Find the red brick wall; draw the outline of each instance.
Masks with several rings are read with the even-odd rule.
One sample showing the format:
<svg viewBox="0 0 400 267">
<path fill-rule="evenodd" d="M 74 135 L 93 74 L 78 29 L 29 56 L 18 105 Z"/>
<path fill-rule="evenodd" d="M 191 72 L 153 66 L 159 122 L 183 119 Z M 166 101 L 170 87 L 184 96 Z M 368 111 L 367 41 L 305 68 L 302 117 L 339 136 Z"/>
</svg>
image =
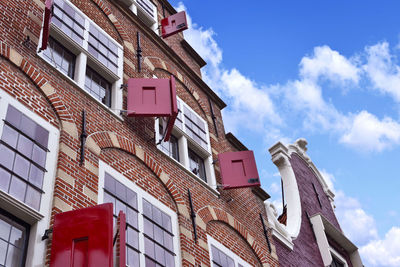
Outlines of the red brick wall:
<svg viewBox="0 0 400 267">
<path fill-rule="evenodd" d="M 262 201 L 253 194 L 250 189 L 223 191 L 217 196 L 157 149 L 153 140 L 154 124 L 153 118 L 126 118 L 122 122 L 86 94 L 75 84 L 67 79 L 36 54 L 37 42 L 40 32 L 43 7 L 43 1 L 0 1 L 1 14 L 0 21 L 0 33 L 2 37 L 0 65 L 0 89 L 7 91 L 32 110 L 60 129 L 60 141 L 57 168 L 74 179 L 73 186 L 60 176 L 55 177 L 54 198 L 58 199 L 72 210 L 97 204 L 97 200 L 84 190 L 98 191 L 98 163 L 100 159 L 108 163 L 162 202 L 178 213 L 178 220 L 181 228 L 180 241 L 183 266 L 193 266 L 194 262 L 209 266 L 209 256 L 205 246 L 207 233 L 218 239 L 222 232 L 225 237 L 221 242 L 228 245 L 234 244 L 232 250 L 243 258 L 256 266 L 267 263 L 271 266 L 278 266 L 277 260 L 269 253 L 258 214 L 263 213 L 266 222 L 266 215 Z M 192 76 L 190 68 L 199 75 L 199 69 L 195 62 L 189 57 L 180 45 L 181 34 L 172 37 L 167 41 L 173 49 L 168 50 L 155 34 L 145 29 L 134 15 L 127 16 L 127 10 L 115 5 L 115 1 L 73 1 L 75 4 L 111 36 L 124 46 L 124 57 L 134 63 L 134 68 L 124 63 L 124 83 L 131 77 L 151 77 L 155 74 L 161 77 L 167 77 L 171 73 L 176 75 L 178 96 L 182 99 L 205 120 L 212 135 L 213 159 L 221 152 L 235 150 L 225 138 L 220 108 L 213 102 L 214 109 L 218 124 L 219 138 L 216 139 L 206 92 Z M 143 56 L 160 65 L 154 70 L 142 63 L 142 72 L 138 74 L 137 57 L 126 44 L 136 47 L 136 31 L 141 31 Z M 95 143 L 94 147 L 89 145 L 86 150 L 84 166 L 79 165 L 81 122 L 81 111 L 86 110 L 87 120 L 88 143 Z M 199 242 L 195 244 L 193 238 L 191 222 L 189 217 L 187 189 L 191 189 L 195 210 L 198 214 L 198 219 L 206 225 L 198 224 Z M 211 220 L 205 219 L 212 215 L 203 211 L 209 208 L 221 211 Z M 54 205 L 51 216 L 62 211 L 60 206 Z M 187 64 L 180 64 L 176 58 L 179 54 Z M 217 182 L 221 183 L 217 162 L 216 167 Z M 26 45 L 22 44 L 28 34 L 31 40 Z M 168 180 L 163 181 L 161 174 L 167 174 Z M 166 65 L 168 72 L 162 69 L 162 62 Z M 12 53 L 19 60 L 9 58 Z M 233 218 L 231 226 L 227 214 Z M 178 73 L 183 77 L 181 82 Z M 50 248 L 46 259 L 49 259 Z"/>
</svg>

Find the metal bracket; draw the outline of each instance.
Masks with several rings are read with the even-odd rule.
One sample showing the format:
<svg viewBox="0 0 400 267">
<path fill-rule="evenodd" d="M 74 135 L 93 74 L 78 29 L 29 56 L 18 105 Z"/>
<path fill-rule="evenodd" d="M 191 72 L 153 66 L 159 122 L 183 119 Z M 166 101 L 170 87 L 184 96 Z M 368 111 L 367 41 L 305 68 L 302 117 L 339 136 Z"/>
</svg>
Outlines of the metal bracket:
<svg viewBox="0 0 400 267">
<path fill-rule="evenodd" d="M 128 88 L 128 84 L 121 84 L 120 89 L 127 89 Z"/>
<path fill-rule="evenodd" d="M 140 43 L 140 34 L 141 33 L 137 32 L 137 51 L 138 67 L 138 71 L 140 74 L 141 70 L 141 65 L 142 51 Z"/>
<path fill-rule="evenodd" d="M 51 227 L 50 229 L 46 229 L 44 234 L 41 239 L 43 241 L 49 238 L 49 234 L 53 232 L 53 230 Z"/>
<path fill-rule="evenodd" d="M 25 39 L 22 43 L 25 47 L 30 48 L 30 37 L 28 34 Z"/>
<path fill-rule="evenodd" d="M 81 143 L 80 156 L 80 166 L 82 166 L 84 162 L 85 150 L 85 144 L 87 136 L 88 136 L 86 130 L 86 114 L 84 109 L 82 112 L 82 132 L 80 138 Z"/>
<path fill-rule="evenodd" d="M 188 188 L 188 193 L 190 208 L 191 212 L 190 215 L 192 223 L 194 235 L 195 243 L 197 243 L 197 232 L 195 218 L 196 218 L 196 214 L 195 214 L 193 205 L 192 200 L 191 193 L 189 189 Z"/>
<path fill-rule="evenodd" d="M 263 228 L 264 233 L 267 243 L 269 251 L 270 254 L 271 252 L 271 246 L 270 241 L 268 236 L 268 232 L 264 222 L 264 220 L 261 213 L 259 214 L 260 218 Z"/>
</svg>

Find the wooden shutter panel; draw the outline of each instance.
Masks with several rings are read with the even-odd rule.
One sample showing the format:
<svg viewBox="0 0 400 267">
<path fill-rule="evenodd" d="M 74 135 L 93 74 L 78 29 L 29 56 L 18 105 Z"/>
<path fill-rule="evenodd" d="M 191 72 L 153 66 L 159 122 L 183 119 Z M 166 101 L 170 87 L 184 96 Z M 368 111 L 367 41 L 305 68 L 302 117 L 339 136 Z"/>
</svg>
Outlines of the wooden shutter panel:
<svg viewBox="0 0 400 267">
<path fill-rule="evenodd" d="M 240 151 L 238 152 L 228 152 L 219 154 L 218 157 L 223 188 L 224 189 L 229 189 L 247 187 L 260 186 L 260 181 L 253 151 Z"/>
<path fill-rule="evenodd" d="M 45 5 L 44 17 L 43 26 L 42 41 L 40 50 L 44 50 L 47 48 L 49 36 L 50 34 L 50 27 L 53 9 L 53 0 L 46 0 Z"/>
<path fill-rule="evenodd" d="M 126 267 L 126 214 L 122 211 L 120 211 L 119 214 L 119 245 L 118 249 L 119 253 L 119 261 L 118 266 L 121 267 Z"/>
<path fill-rule="evenodd" d="M 50 267 L 112 267 L 113 263 L 113 236 L 113 204 L 107 203 L 91 207 L 57 214 L 54 219 L 51 256 L 50 263 Z"/>
<path fill-rule="evenodd" d="M 182 11 L 175 14 L 161 20 L 162 37 L 165 38 L 182 31 L 188 29 L 188 26 L 185 11 Z"/>
<path fill-rule="evenodd" d="M 172 106 L 174 101 L 176 106 L 176 96 L 173 102 L 172 99 L 172 95 L 175 95 L 175 82 L 172 82 L 174 76 L 171 76 L 171 79 L 156 79 L 140 78 L 142 79 L 132 78 L 128 80 L 127 116 L 151 116 L 170 117 L 172 114 Z"/>
</svg>

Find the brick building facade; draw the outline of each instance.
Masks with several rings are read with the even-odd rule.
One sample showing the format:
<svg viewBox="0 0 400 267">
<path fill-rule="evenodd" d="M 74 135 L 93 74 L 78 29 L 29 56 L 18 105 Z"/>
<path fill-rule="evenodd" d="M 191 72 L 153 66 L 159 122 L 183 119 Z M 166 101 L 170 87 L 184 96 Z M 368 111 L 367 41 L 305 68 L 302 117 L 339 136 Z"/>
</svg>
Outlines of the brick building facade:
<svg viewBox="0 0 400 267">
<path fill-rule="evenodd" d="M 167 1 L 133 0 L 88 0 L 82 1 L 54 0 L 48 48 L 42 51 L 45 2 L 40 0 L 18 1 L 0 1 L 0 31 L 2 38 L 0 42 L 0 229 L 0 266 L 48 266 L 54 254 L 51 248 L 53 237 L 45 231 L 52 228 L 56 214 L 110 202 L 114 204 L 114 216 L 122 209 L 127 217 L 126 252 L 127 266 L 142 266 L 228 266 L 278 266 L 278 259 L 284 263 L 286 257 L 280 242 L 273 239 L 271 232 L 265 237 L 260 215 L 268 226 L 267 210 L 264 203 L 269 195 L 259 187 L 222 190 L 220 163 L 215 161 L 220 153 L 247 150 L 232 134 L 225 134 L 221 113 L 226 104 L 202 81 L 200 69 L 206 64 L 183 38 L 182 32 L 161 39 L 158 26 L 162 19 L 177 13 Z M 170 79 L 171 75 L 175 80 L 179 113 L 169 142 L 160 142 L 167 127 L 167 121 L 153 116 L 127 117 L 128 79 L 134 78 Z M 195 225 L 192 221 L 188 189 L 190 190 L 195 218 Z"/>
</svg>

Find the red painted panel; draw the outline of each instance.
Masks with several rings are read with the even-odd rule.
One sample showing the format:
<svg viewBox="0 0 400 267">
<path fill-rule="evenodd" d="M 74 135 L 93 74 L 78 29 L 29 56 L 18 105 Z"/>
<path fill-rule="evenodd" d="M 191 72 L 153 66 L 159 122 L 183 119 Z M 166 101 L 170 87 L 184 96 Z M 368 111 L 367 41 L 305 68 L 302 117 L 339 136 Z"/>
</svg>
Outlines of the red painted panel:
<svg viewBox="0 0 400 267">
<path fill-rule="evenodd" d="M 112 240 L 113 236 L 113 204 L 107 203 L 91 207 L 57 214 L 54 219 L 52 245 L 50 267 L 112 267 L 113 263 Z"/>
<path fill-rule="evenodd" d="M 162 37 L 165 38 L 182 31 L 188 29 L 188 26 L 185 11 L 182 11 L 175 14 L 161 20 Z"/>
<path fill-rule="evenodd" d="M 170 84 L 171 92 L 171 102 L 172 108 L 171 106 L 172 112 L 171 117 L 169 118 L 167 126 L 166 133 L 164 139 L 164 141 L 169 141 L 172 131 L 174 124 L 178 114 L 178 109 L 177 105 L 176 92 L 175 80 L 174 76 L 171 76 Z"/>
<path fill-rule="evenodd" d="M 163 117 L 172 115 L 171 108 L 171 87 L 172 83 L 171 83 L 170 79 L 152 79 L 144 78 L 140 79 L 132 78 L 128 80 L 127 117 L 138 116 L 161 116 Z"/>
<path fill-rule="evenodd" d="M 44 50 L 47 48 L 50 31 L 50 27 L 52 15 L 53 5 L 53 0 L 46 0 L 45 5 L 44 19 L 43 24 L 43 28 L 42 41 L 40 50 Z"/>
<path fill-rule="evenodd" d="M 260 181 L 253 151 L 241 151 L 237 152 L 230 152 L 222 153 L 218 155 L 219 164 L 220 166 L 223 189 L 229 189 L 247 187 L 260 186 Z"/>
<path fill-rule="evenodd" d="M 122 267 L 126 267 L 126 214 L 122 211 L 120 211 L 119 214 L 119 265 L 117 266 Z"/>
</svg>

